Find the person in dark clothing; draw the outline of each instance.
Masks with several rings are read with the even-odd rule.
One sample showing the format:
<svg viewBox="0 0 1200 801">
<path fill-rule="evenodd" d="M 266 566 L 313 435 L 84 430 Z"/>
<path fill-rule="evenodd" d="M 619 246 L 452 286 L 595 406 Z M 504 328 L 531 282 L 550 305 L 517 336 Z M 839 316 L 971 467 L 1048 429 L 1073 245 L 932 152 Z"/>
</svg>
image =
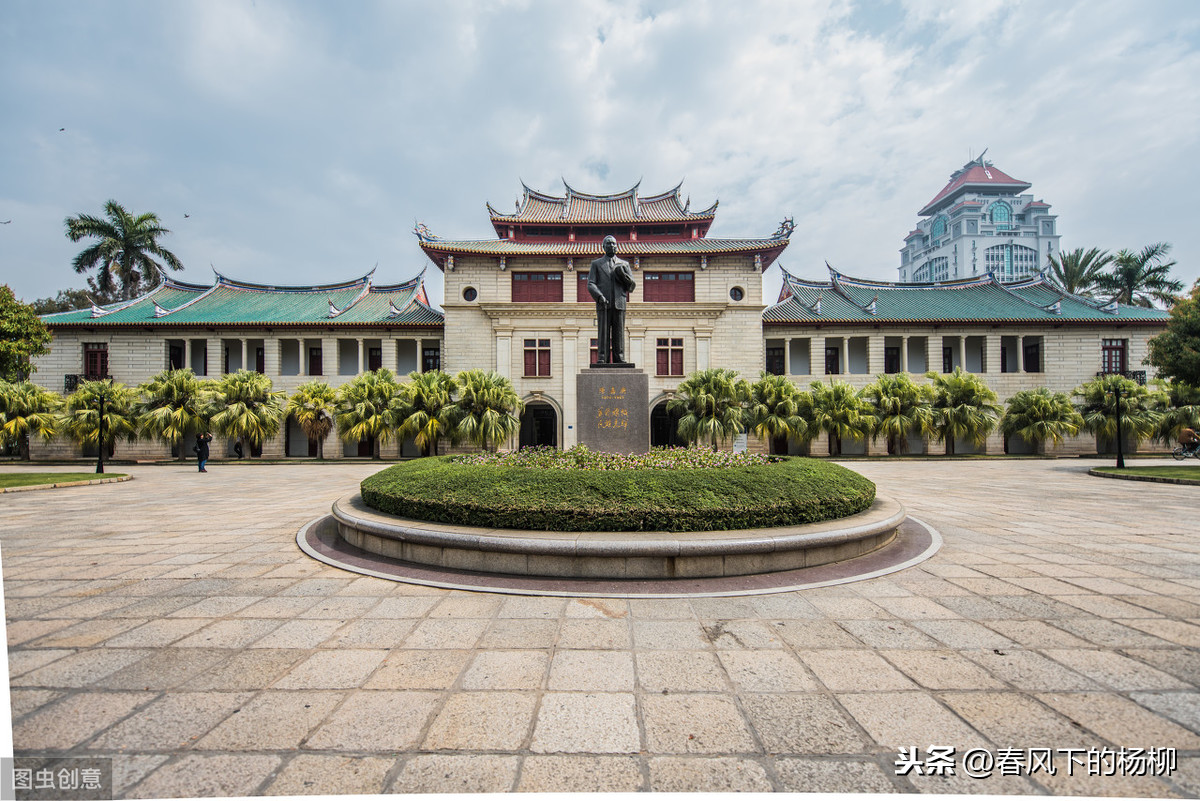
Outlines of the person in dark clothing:
<svg viewBox="0 0 1200 801">
<path fill-rule="evenodd" d="M 242 444 L 239 439 L 234 446 L 234 452 L 237 459 L 241 459 L 244 458 L 244 452 Z"/>
<path fill-rule="evenodd" d="M 205 467 L 210 455 L 210 449 L 209 444 L 212 440 L 212 434 L 204 433 L 196 435 L 196 441 L 193 449 L 197 455 L 199 472 L 207 472 Z"/>
</svg>

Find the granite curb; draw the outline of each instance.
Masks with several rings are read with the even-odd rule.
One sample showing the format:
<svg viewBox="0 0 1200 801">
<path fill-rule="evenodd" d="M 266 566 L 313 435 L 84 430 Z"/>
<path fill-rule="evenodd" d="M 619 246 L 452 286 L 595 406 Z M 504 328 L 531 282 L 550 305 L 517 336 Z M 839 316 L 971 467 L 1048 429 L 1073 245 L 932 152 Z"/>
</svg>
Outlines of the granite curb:
<svg viewBox="0 0 1200 801">
<path fill-rule="evenodd" d="M 1181 485 L 1200 486 L 1200 480 L 1184 479 L 1164 477 L 1133 475 L 1121 475 L 1102 471 L 1096 467 L 1088 470 L 1088 475 L 1119 480 L 1136 481 Z"/>
<path fill-rule="evenodd" d="M 130 480 L 132 476 L 124 475 L 100 479 L 65 482 L 57 482 L 16 487 L 0 488 L 0 494 L 38 490 L 105 484 L 124 482 Z"/>
</svg>

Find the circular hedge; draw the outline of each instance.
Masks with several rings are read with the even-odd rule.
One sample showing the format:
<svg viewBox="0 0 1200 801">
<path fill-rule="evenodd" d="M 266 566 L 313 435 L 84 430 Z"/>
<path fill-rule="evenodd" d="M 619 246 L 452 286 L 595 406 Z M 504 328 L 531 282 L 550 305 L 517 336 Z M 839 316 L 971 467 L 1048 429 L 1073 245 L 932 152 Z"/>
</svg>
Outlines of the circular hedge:
<svg viewBox="0 0 1200 801">
<path fill-rule="evenodd" d="M 459 457 L 421 458 L 392 466 L 364 480 L 360 486 L 364 502 L 379 511 L 407 518 L 474 527 L 567 531 L 697 531 L 789 526 L 844 517 L 868 509 L 875 497 L 875 484 L 859 474 L 835 464 L 807 458 L 772 458 L 744 466 L 693 468 L 635 468 L 566 469 L 465 462 Z"/>
</svg>

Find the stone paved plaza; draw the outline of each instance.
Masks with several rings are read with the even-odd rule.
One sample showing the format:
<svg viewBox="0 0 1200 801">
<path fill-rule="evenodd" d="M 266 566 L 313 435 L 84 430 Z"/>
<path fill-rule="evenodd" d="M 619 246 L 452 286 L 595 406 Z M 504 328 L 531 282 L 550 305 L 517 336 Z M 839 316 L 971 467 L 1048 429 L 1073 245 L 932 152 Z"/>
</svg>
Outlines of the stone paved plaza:
<svg viewBox="0 0 1200 801">
<path fill-rule="evenodd" d="M 1200 488 L 1088 478 L 1093 460 L 878 461 L 850 463 L 941 533 L 946 544 L 930 561 L 891 576 L 813 590 L 746 597 L 650 600 L 550 598 L 452 591 L 356 576 L 313 561 L 295 546 L 296 533 L 379 464 L 213 464 L 205 476 L 190 466 L 120 466 L 136 478 L 121 484 L 18 493 L 0 496 L 0 529 L 16 754 L 113 755 L 117 797 L 280 795 L 425 791 L 748 790 L 1189 796 L 1200 794 Z M 1169 777 L 1069 775 L 1061 754 L 1054 775 L 895 775 L 898 746 L 987 749 L 1178 748 L 1178 765 Z"/>
</svg>

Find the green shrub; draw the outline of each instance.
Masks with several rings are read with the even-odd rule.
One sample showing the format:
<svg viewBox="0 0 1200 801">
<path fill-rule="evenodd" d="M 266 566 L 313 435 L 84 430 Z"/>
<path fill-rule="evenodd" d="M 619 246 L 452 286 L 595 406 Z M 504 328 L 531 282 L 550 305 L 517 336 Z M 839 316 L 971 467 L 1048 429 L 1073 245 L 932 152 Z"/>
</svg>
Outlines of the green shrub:
<svg viewBox="0 0 1200 801">
<path fill-rule="evenodd" d="M 403 517 L 457 525 L 517 529 L 572 531 L 697 531 L 789 526 L 844 517 L 867 509 L 875 499 L 874 483 L 854 472 L 829 462 L 800 458 L 780 459 L 750 466 L 715 468 L 568 469 L 454 462 L 454 456 L 410 461 L 386 469 L 361 482 L 362 498 L 372 508 Z"/>
</svg>

